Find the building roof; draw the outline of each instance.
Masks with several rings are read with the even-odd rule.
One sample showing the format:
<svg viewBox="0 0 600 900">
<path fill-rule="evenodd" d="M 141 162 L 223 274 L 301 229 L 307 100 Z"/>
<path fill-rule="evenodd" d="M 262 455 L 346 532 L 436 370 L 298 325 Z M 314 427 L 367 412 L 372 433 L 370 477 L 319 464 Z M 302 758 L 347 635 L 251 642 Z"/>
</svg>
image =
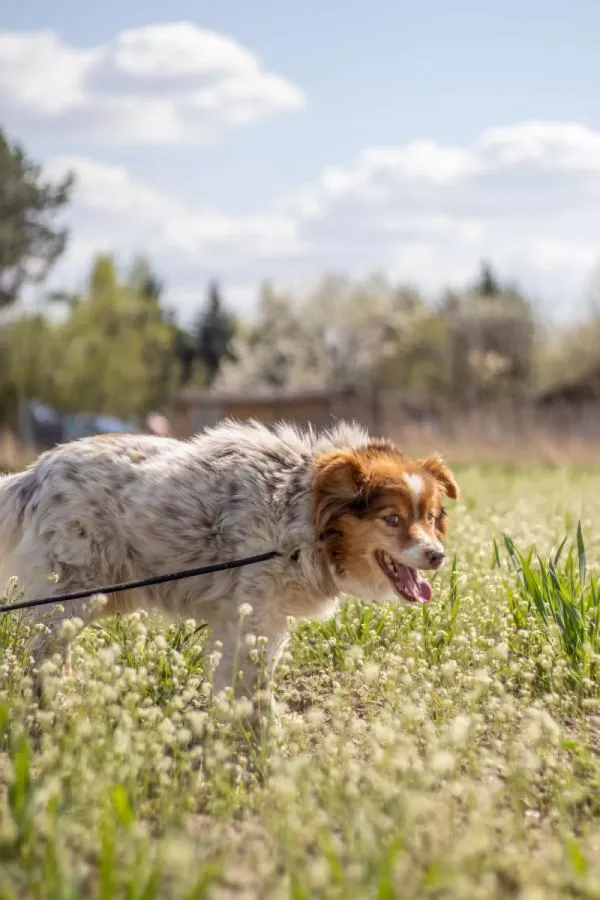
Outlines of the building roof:
<svg viewBox="0 0 600 900">
<path fill-rule="evenodd" d="M 353 392 L 346 389 L 341 390 L 327 389 L 300 391 L 275 390 L 269 389 L 237 392 L 233 391 L 222 392 L 194 387 L 186 387 L 179 391 L 172 399 L 173 403 L 193 404 L 211 406 L 230 403 L 240 404 L 247 403 L 279 403 L 316 402 L 330 399 L 336 396 L 349 396 Z"/>
</svg>

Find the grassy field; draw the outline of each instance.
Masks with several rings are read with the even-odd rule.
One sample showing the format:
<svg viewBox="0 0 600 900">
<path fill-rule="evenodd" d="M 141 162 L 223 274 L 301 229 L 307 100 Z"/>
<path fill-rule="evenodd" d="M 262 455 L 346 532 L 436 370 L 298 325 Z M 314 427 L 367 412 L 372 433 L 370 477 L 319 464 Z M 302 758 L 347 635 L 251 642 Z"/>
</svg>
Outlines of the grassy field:
<svg viewBox="0 0 600 900">
<path fill-rule="evenodd" d="M 56 666 L 48 664 L 45 703 L 37 705 L 24 671 L 27 631 L 9 616 L 0 620 L 0 900 L 97 898 L 138 900 L 220 898 L 386 900 L 418 898 L 600 898 L 600 601 L 595 584 L 600 561 L 600 472 L 487 468 L 461 472 L 462 500 L 453 510 L 449 550 L 456 560 L 435 580 L 435 604 L 427 611 L 347 605 L 333 622 L 300 626 L 279 674 L 277 696 L 282 708 L 279 726 L 254 744 L 239 731 L 240 706 L 207 707 L 201 637 L 189 622 L 169 629 L 138 615 L 84 632 L 75 645 L 73 677 L 60 679 Z M 542 560 L 520 556 L 534 543 Z M 554 552 L 564 537 L 568 540 L 558 559 Z"/>
</svg>

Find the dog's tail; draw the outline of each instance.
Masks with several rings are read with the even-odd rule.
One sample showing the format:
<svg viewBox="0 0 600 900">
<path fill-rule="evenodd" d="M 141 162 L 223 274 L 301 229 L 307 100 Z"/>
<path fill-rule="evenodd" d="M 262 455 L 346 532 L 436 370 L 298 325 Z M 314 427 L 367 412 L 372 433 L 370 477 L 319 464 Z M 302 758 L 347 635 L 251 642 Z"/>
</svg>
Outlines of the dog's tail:
<svg viewBox="0 0 600 900">
<path fill-rule="evenodd" d="M 0 567 L 5 561 L 20 541 L 23 521 L 34 490 L 34 474 L 27 470 L 20 473 L 0 476 Z"/>
</svg>

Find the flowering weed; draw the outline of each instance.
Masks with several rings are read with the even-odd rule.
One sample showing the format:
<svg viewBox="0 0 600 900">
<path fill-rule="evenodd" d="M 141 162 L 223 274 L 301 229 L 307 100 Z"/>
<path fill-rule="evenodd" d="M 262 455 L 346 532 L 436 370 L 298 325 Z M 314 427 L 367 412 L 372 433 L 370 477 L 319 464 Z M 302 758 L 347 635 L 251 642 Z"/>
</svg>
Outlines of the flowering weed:
<svg viewBox="0 0 600 900">
<path fill-rule="evenodd" d="M 332 621 L 299 625 L 282 658 L 275 690 L 280 715 L 273 728 L 250 736 L 243 726 L 248 701 L 210 697 L 210 661 L 203 633 L 191 621 L 172 626 L 139 612 L 85 630 L 73 644 L 73 676 L 62 677 L 58 657 L 44 664 L 44 703 L 38 702 L 26 664 L 31 631 L 26 621 L 10 615 L 0 619 L 0 900 L 234 900 L 342 900 L 436 898 L 543 900 L 600 897 L 600 712 L 597 615 L 600 518 L 594 499 L 600 489 L 600 473 L 486 468 L 462 473 L 463 498 L 453 510 L 449 554 L 455 560 L 436 577 L 433 603 L 426 610 L 346 602 Z M 582 524 L 571 549 L 552 550 L 579 520 Z M 501 554 L 497 541 L 510 534 Z"/>
</svg>

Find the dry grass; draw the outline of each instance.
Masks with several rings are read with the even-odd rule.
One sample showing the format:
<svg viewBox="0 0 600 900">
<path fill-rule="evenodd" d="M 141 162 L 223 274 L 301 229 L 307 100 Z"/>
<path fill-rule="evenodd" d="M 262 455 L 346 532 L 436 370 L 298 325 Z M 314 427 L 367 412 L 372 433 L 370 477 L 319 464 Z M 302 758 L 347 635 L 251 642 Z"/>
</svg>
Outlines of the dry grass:
<svg viewBox="0 0 600 900">
<path fill-rule="evenodd" d="M 442 452 L 450 462 L 460 465 L 496 464 L 600 467 L 600 422 L 596 413 L 590 412 L 584 417 L 573 412 L 543 416 L 526 409 L 519 411 L 479 410 L 469 415 L 449 415 L 448 422 L 432 423 L 429 427 L 417 425 L 404 413 L 385 408 L 381 428 L 371 428 L 375 432 L 380 431 L 394 440 L 409 455 L 418 456 L 429 453 L 433 449 Z M 0 434 L 0 470 L 18 471 L 33 461 L 37 455 L 34 449 L 26 451 L 11 433 L 6 431 Z M 360 413 L 359 420 L 369 423 L 369 410 L 365 406 L 353 412 Z"/>
<path fill-rule="evenodd" d="M 418 456 L 428 453 L 434 447 L 455 465 L 509 464 L 516 467 L 527 465 L 593 467 L 600 467 L 600 435 L 583 434 L 566 428 L 561 432 L 559 425 L 552 429 L 531 423 L 519 428 L 511 421 L 504 421 L 494 418 L 478 417 L 471 421 L 456 424 L 450 429 L 427 429 L 414 426 L 388 429 L 389 433 L 409 455 Z"/>
</svg>

